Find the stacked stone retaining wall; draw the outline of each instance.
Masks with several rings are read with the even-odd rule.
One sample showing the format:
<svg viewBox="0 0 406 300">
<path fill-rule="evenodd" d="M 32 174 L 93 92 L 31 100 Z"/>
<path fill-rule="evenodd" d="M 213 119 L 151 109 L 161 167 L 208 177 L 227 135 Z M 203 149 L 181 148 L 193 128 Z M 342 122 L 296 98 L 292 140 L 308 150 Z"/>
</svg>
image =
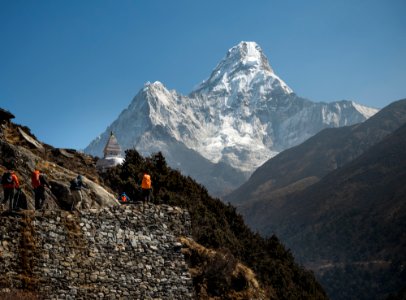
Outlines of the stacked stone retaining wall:
<svg viewBox="0 0 406 300">
<path fill-rule="evenodd" d="M 64 211 L 27 211 L 13 217 L 0 216 L 0 292 L 16 289 L 21 289 L 34 291 L 46 299 L 194 299 L 194 291 L 191 278 L 183 255 L 179 250 L 176 237 L 190 235 L 190 217 L 186 211 L 165 205 L 145 205 L 131 205 L 72 213 Z"/>
</svg>

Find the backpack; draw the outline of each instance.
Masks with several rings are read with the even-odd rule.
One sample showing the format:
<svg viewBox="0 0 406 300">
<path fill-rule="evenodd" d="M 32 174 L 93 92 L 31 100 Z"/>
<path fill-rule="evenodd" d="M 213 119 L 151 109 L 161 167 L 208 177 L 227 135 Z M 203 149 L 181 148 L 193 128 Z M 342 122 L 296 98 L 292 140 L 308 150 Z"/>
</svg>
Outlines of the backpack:
<svg viewBox="0 0 406 300">
<path fill-rule="evenodd" d="M 70 181 L 70 189 L 73 190 L 80 190 L 83 185 L 82 181 L 80 180 L 81 179 L 75 178 Z"/>
<path fill-rule="evenodd" d="M 146 174 L 144 174 L 142 181 L 141 187 L 144 189 L 151 189 L 151 180 L 150 175 Z"/>
<path fill-rule="evenodd" d="M 41 186 L 42 183 L 40 178 L 41 176 L 39 171 L 37 170 L 32 173 L 32 175 L 31 180 L 33 188 L 37 188 L 37 187 Z"/>
<path fill-rule="evenodd" d="M 3 175 L 1 180 L 1 184 L 12 184 L 13 182 L 13 180 L 12 175 L 10 171 L 6 171 Z"/>
<path fill-rule="evenodd" d="M 41 185 L 48 185 L 47 181 L 46 180 L 46 175 L 40 174 L 40 179 L 39 177 Z"/>
<path fill-rule="evenodd" d="M 70 183 L 70 189 L 73 190 L 77 189 L 79 185 L 77 178 L 75 178 L 71 180 Z"/>
</svg>

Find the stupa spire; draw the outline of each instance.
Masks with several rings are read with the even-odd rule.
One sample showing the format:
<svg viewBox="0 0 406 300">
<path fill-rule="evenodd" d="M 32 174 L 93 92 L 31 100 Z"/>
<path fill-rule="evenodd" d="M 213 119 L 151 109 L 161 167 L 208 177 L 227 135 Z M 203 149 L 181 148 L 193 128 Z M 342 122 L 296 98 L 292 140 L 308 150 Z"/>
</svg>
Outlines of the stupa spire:
<svg viewBox="0 0 406 300">
<path fill-rule="evenodd" d="M 104 158 L 111 156 L 120 156 L 122 151 L 120 146 L 115 136 L 111 130 L 109 139 L 103 151 L 104 155 Z"/>
</svg>

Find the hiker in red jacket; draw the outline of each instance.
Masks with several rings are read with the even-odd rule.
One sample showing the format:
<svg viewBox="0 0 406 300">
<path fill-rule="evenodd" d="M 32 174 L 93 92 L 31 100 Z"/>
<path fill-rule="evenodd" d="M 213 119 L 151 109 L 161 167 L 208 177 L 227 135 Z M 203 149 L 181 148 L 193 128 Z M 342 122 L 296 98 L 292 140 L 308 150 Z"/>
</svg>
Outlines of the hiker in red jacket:
<svg viewBox="0 0 406 300">
<path fill-rule="evenodd" d="M 3 203 L 5 203 L 9 200 L 9 208 L 10 212 L 14 210 L 16 206 L 16 203 L 14 203 L 14 199 L 17 191 L 18 194 L 20 191 L 19 181 L 17 176 L 14 171 L 10 170 L 8 170 L 3 174 L 1 182 L 4 192 L 4 198 Z"/>
</svg>

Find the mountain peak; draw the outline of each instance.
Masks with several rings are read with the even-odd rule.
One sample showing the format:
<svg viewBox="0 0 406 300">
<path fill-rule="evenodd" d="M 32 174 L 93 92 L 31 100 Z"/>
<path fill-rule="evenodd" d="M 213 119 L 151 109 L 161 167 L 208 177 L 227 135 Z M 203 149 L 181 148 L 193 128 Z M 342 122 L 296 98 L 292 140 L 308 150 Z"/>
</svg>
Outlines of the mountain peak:
<svg viewBox="0 0 406 300">
<path fill-rule="evenodd" d="M 222 94 L 230 94 L 232 89 L 239 92 L 244 92 L 257 89 L 259 85 L 263 86 L 265 90 L 279 94 L 289 94 L 294 92 L 274 72 L 260 46 L 255 42 L 242 41 L 237 45 L 229 49 L 225 57 L 216 67 L 209 78 L 201 83 L 193 93 L 204 92 L 202 93 L 214 92 Z"/>
<path fill-rule="evenodd" d="M 258 68 L 274 73 L 267 59 L 259 45 L 255 42 L 250 42 L 242 41 L 237 45 L 231 48 L 228 52 L 225 60 L 229 60 L 233 62 L 240 62 L 242 65 L 250 67 Z"/>
<path fill-rule="evenodd" d="M 242 41 L 237 45 L 228 50 L 226 56 L 218 65 L 213 73 L 217 71 L 222 71 L 221 73 L 227 72 L 229 74 L 239 70 L 262 71 L 271 74 L 275 74 L 269 63 L 268 59 L 264 54 L 260 46 L 255 42 L 250 42 Z"/>
<path fill-rule="evenodd" d="M 145 83 L 143 91 L 146 95 L 150 95 L 146 97 L 151 101 L 156 102 L 156 101 L 161 102 L 159 101 L 164 100 L 167 98 L 171 98 L 171 93 L 160 81 L 156 81 L 152 83 L 149 82 Z"/>
<path fill-rule="evenodd" d="M 159 81 L 152 82 L 148 81 L 144 84 L 144 90 L 156 89 L 160 89 L 165 88 L 163 84 Z"/>
</svg>

